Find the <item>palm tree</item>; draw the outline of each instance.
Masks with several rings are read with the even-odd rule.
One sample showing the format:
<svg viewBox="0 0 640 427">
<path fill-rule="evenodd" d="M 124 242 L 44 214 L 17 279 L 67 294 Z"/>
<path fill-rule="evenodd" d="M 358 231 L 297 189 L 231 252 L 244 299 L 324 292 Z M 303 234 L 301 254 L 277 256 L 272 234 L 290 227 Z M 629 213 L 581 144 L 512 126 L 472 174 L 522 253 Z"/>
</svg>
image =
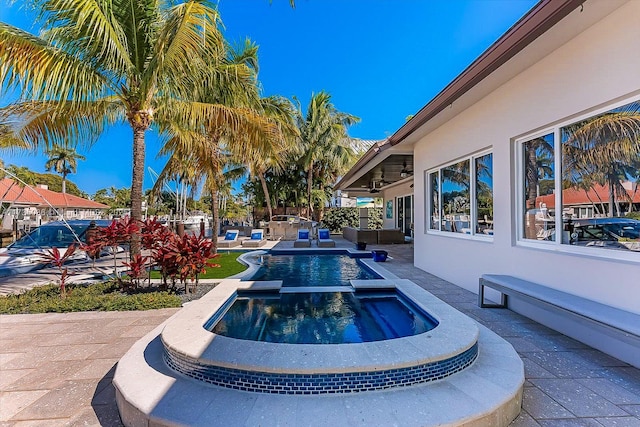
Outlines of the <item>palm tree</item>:
<svg viewBox="0 0 640 427">
<path fill-rule="evenodd" d="M 66 176 L 71 173 L 75 173 L 77 169 L 77 160 L 85 160 L 85 157 L 77 153 L 75 149 L 57 145 L 54 145 L 54 147 L 46 152 L 46 153 L 49 158 L 45 165 L 46 170 L 49 171 L 53 170 L 62 175 L 62 193 L 66 195 Z"/>
<path fill-rule="evenodd" d="M 627 180 L 629 176 L 634 176 L 640 161 L 640 103 L 633 103 L 621 109 L 606 113 L 568 127 L 564 129 L 566 140 L 563 145 L 563 157 L 565 176 L 572 182 L 575 187 L 579 187 L 581 181 L 597 182 L 608 187 L 609 198 L 608 216 L 614 216 L 617 199 L 630 197 L 621 182 Z"/>
<path fill-rule="evenodd" d="M 525 156 L 524 160 L 525 164 L 525 188 L 526 194 L 525 207 L 527 210 L 536 208 L 535 204 L 540 192 L 540 180 L 546 178 L 553 176 L 553 169 L 549 166 L 553 165 L 553 143 L 546 140 L 545 137 L 539 137 L 525 143 Z"/>
<path fill-rule="evenodd" d="M 297 118 L 300 140 L 301 162 L 307 173 L 307 201 L 310 217 L 314 211 L 312 198 L 313 180 L 315 176 L 319 176 L 320 170 L 318 165 L 321 160 L 326 158 L 332 161 L 339 161 L 344 164 L 348 163 L 349 156 L 354 154 L 348 143 L 347 127 L 358 122 L 359 118 L 352 115 L 340 112 L 330 102 L 330 95 L 324 92 L 312 95 L 306 114 L 303 114 L 299 102 Z"/>
<path fill-rule="evenodd" d="M 226 53 L 217 10 L 204 0 L 173 2 L 115 0 L 107 2 L 72 2 L 56 0 L 42 0 L 35 3 L 44 21 L 42 37 L 36 37 L 15 27 L 0 22 L 0 80 L 5 90 L 22 89 L 23 100 L 4 109 L 3 117 L 20 118 L 3 140 L 22 140 L 30 146 L 50 145 L 62 141 L 94 141 L 106 127 L 117 122 L 128 122 L 133 134 L 133 169 L 131 191 L 131 212 L 134 219 L 141 219 L 145 150 L 145 135 L 153 123 L 181 123 L 185 126 L 213 131 L 223 124 L 237 132 L 242 128 L 247 133 L 258 133 L 264 130 L 252 125 L 241 112 L 218 105 L 191 101 L 194 88 L 211 76 L 207 64 L 220 63 Z M 139 251 L 139 235 L 132 243 L 132 255 Z M 0 122 L 13 122 L 0 118 Z"/>
<path fill-rule="evenodd" d="M 259 97 L 256 79 L 257 69 L 257 47 L 248 41 L 237 49 L 226 46 L 226 54 L 219 64 L 208 64 L 206 77 L 195 87 L 193 98 L 198 102 L 219 105 L 239 112 L 248 125 L 241 130 L 222 121 L 215 129 L 182 124 L 169 123 L 163 129 L 168 138 L 160 153 L 171 155 L 166 174 L 161 172 L 162 179 L 184 172 L 185 167 L 197 175 L 196 181 L 204 182 L 204 191 L 211 195 L 211 208 L 213 216 L 212 235 L 217 237 L 218 213 L 218 193 L 233 176 L 237 176 L 237 164 L 232 168 L 226 167 L 233 164 L 233 159 L 251 159 L 253 153 L 265 153 L 281 151 L 283 137 L 281 124 L 265 114 Z M 156 186 L 164 180 L 159 179 Z M 275 105 L 267 102 L 263 105 Z M 277 118 L 277 113 L 271 115 Z"/>
<path fill-rule="evenodd" d="M 278 146 L 266 144 L 262 144 L 254 149 L 248 156 L 248 167 L 250 175 L 257 177 L 261 184 L 262 189 L 267 206 L 269 218 L 273 217 L 273 210 L 269 191 L 265 175 L 267 171 L 271 171 L 276 174 L 283 173 L 283 166 L 290 158 L 295 142 L 294 137 L 298 135 L 294 122 L 295 111 L 290 101 L 284 98 L 275 96 L 261 99 L 259 107 L 265 116 L 275 121 L 282 132 L 283 137 L 282 144 Z"/>
</svg>

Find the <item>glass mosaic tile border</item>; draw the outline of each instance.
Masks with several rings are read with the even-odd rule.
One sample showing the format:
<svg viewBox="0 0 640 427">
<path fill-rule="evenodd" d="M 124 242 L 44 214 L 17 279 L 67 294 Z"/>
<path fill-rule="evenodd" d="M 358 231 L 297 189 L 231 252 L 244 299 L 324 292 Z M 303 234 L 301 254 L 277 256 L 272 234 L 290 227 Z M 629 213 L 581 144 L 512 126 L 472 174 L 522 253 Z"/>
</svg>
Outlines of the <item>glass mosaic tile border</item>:
<svg viewBox="0 0 640 427">
<path fill-rule="evenodd" d="M 471 365 L 478 356 L 478 346 L 477 342 L 462 353 L 446 359 L 414 366 L 377 371 L 310 374 L 258 372 L 203 364 L 198 361 L 165 347 L 163 357 L 169 367 L 189 377 L 214 385 L 237 390 L 274 394 L 307 395 L 360 392 L 408 386 L 442 379 L 462 370 Z"/>
</svg>

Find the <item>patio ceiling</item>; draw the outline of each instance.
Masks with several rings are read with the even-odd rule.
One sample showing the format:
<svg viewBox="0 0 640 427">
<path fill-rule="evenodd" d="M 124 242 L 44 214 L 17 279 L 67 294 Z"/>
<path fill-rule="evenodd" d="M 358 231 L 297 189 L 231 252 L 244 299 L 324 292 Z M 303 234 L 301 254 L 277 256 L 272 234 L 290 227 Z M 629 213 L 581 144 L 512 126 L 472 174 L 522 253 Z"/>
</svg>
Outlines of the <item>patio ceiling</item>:
<svg viewBox="0 0 640 427">
<path fill-rule="evenodd" d="M 338 182 L 335 188 L 354 196 L 376 194 L 371 192 L 372 187 L 379 190 L 401 181 L 409 179 L 413 176 L 413 153 L 394 153 L 386 151 L 380 151 L 375 157 L 365 164 L 360 166 L 356 165 L 343 179 Z"/>
</svg>

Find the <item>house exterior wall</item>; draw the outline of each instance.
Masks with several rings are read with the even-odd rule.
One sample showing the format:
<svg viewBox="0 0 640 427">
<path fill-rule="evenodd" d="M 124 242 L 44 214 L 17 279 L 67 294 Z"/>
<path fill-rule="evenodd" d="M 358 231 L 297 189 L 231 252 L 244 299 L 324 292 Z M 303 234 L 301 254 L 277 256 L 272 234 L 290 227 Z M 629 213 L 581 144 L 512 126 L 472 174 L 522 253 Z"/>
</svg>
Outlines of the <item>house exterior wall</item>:
<svg viewBox="0 0 640 427">
<path fill-rule="evenodd" d="M 404 197 L 413 194 L 413 189 L 409 187 L 413 182 L 405 182 L 384 191 L 383 196 L 384 201 L 383 204 L 383 229 L 393 229 L 397 228 L 397 208 L 396 197 Z M 393 211 L 393 218 L 388 219 L 386 214 L 387 210 L 387 202 L 392 201 Z"/>
<path fill-rule="evenodd" d="M 622 261 L 614 257 L 616 251 L 587 255 L 520 245 L 516 240 L 517 222 L 517 189 L 520 184 L 516 179 L 515 138 L 546 127 L 604 105 L 640 94 L 640 54 L 640 2 L 632 0 L 613 12 L 492 92 L 469 108 L 423 137 L 414 147 L 415 177 L 415 266 L 477 293 L 479 276 L 489 273 L 512 275 L 633 312 L 640 313 L 638 294 L 638 278 L 640 274 L 640 259 Z M 445 235 L 426 231 L 425 172 L 490 147 L 493 153 L 494 239 L 476 239 L 462 235 Z M 527 55 L 526 49 L 518 55 Z"/>
</svg>

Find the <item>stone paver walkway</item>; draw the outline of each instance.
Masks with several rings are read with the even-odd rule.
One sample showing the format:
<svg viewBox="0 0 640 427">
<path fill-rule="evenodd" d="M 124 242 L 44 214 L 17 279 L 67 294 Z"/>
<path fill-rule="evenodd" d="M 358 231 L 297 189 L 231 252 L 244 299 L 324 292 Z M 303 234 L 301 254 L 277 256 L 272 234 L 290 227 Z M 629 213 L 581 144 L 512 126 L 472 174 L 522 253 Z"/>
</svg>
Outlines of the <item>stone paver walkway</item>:
<svg viewBox="0 0 640 427">
<path fill-rule="evenodd" d="M 111 381 L 119 358 L 125 354 L 132 344 L 179 309 L 157 310 L 133 312 L 90 312 L 59 314 L 0 315 L 0 426 L 22 427 L 49 426 L 122 426 L 115 401 L 115 392 Z"/>
<path fill-rule="evenodd" d="M 118 360 L 134 342 L 174 313 L 176 308 L 143 312 L 107 312 L 0 316 L 0 427 L 55 426 L 120 426 L 111 380 Z M 640 427 L 640 371 L 624 363 L 508 310 L 478 308 L 476 295 L 414 267 L 412 245 L 369 246 L 368 249 L 386 249 L 393 258 L 383 266 L 400 277 L 412 280 L 459 310 L 492 329 L 511 343 L 524 360 L 526 379 L 522 412 L 512 426 L 579 427 Z M 337 246 L 346 247 L 352 245 L 337 238 Z"/>
</svg>

